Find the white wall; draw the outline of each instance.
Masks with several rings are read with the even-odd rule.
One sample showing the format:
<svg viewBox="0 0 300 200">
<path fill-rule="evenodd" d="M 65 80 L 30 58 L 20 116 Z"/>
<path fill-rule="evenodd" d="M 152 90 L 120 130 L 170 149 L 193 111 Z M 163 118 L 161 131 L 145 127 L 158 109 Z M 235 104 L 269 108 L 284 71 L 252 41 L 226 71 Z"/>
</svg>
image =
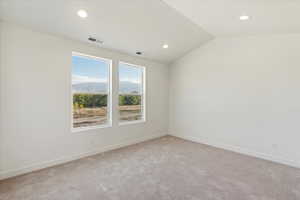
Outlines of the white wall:
<svg viewBox="0 0 300 200">
<path fill-rule="evenodd" d="M 300 39 L 300 35 L 272 35 L 235 38 L 226 38 L 216 39 L 197 49 L 175 62 L 170 69 L 170 133 L 181 137 L 240 152 L 300 167 Z"/>
<path fill-rule="evenodd" d="M 94 46 L 41 33 L 7 23 L 0 23 L 1 29 L 0 49 L 1 53 L 1 93 L 0 106 L 1 114 L 0 157 L 0 178 L 4 178 L 80 157 L 124 145 L 167 134 L 168 120 L 168 67 L 163 65 L 99 48 Z M 71 51 L 113 59 L 113 70 L 116 75 L 117 60 L 145 66 L 147 77 L 147 122 L 134 125 L 119 126 L 115 122 L 112 128 L 99 129 L 76 133 L 71 133 L 71 93 L 70 89 L 71 79 Z M 113 119 L 117 119 L 117 80 L 114 79 Z"/>
</svg>

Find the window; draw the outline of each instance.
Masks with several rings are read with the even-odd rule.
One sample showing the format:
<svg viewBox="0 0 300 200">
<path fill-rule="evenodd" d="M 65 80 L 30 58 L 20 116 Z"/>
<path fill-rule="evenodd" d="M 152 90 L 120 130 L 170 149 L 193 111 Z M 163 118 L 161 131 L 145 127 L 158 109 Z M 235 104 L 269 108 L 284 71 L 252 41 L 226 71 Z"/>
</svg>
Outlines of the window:
<svg viewBox="0 0 300 200">
<path fill-rule="evenodd" d="M 121 62 L 119 64 L 119 123 L 135 122 L 144 121 L 145 119 L 145 71 L 144 67 L 134 65 Z"/>
<path fill-rule="evenodd" d="M 72 53 L 72 90 L 73 108 L 72 125 L 74 129 L 83 128 L 89 128 L 103 126 L 107 126 L 111 125 L 111 60 L 109 60 L 77 53 Z"/>
</svg>

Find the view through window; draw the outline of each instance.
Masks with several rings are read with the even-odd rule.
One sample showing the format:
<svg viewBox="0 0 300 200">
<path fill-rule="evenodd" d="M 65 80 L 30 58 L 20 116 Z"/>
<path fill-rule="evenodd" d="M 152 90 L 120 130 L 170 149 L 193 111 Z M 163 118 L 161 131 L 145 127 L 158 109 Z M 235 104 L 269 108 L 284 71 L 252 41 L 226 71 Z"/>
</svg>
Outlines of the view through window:
<svg viewBox="0 0 300 200">
<path fill-rule="evenodd" d="M 144 72 L 144 67 L 141 67 L 121 62 L 119 65 L 119 120 L 121 123 L 128 122 L 145 120 L 144 113 L 145 115 L 144 108 Z"/>
<path fill-rule="evenodd" d="M 91 127 L 105 125 L 110 123 L 110 70 L 111 62 L 112 61 L 95 57 L 83 55 L 76 53 L 72 53 L 72 84 L 73 106 L 73 128 L 78 128 Z"/>
</svg>

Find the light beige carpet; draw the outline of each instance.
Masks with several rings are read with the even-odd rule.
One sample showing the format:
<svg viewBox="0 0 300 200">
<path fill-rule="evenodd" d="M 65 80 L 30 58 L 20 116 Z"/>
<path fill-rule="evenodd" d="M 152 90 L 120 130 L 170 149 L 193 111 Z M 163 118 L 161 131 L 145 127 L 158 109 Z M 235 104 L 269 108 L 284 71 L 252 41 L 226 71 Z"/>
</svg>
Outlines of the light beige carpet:
<svg viewBox="0 0 300 200">
<path fill-rule="evenodd" d="M 0 200 L 6 200 L 133 200 L 300 200 L 300 170 L 282 165 L 199 144 L 168 136 L 161 138 L 79 160 L 62 165 L 32 173 L 0 182 Z"/>
</svg>

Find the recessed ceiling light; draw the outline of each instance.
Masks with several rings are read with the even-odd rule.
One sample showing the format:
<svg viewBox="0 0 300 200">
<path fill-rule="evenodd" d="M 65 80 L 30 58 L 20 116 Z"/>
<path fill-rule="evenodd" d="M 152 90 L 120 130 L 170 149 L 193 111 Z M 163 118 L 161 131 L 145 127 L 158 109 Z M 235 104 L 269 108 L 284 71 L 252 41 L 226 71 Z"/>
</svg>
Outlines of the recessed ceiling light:
<svg viewBox="0 0 300 200">
<path fill-rule="evenodd" d="M 238 18 L 243 21 L 245 20 L 248 20 L 249 18 L 249 16 L 245 15 L 243 15 Z"/>
<path fill-rule="evenodd" d="M 163 47 L 165 49 L 167 49 L 169 47 L 168 44 L 164 44 Z"/>
<path fill-rule="evenodd" d="M 86 11 L 84 10 L 79 10 L 77 13 L 79 17 L 84 18 L 86 18 L 88 15 Z"/>
</svg>

